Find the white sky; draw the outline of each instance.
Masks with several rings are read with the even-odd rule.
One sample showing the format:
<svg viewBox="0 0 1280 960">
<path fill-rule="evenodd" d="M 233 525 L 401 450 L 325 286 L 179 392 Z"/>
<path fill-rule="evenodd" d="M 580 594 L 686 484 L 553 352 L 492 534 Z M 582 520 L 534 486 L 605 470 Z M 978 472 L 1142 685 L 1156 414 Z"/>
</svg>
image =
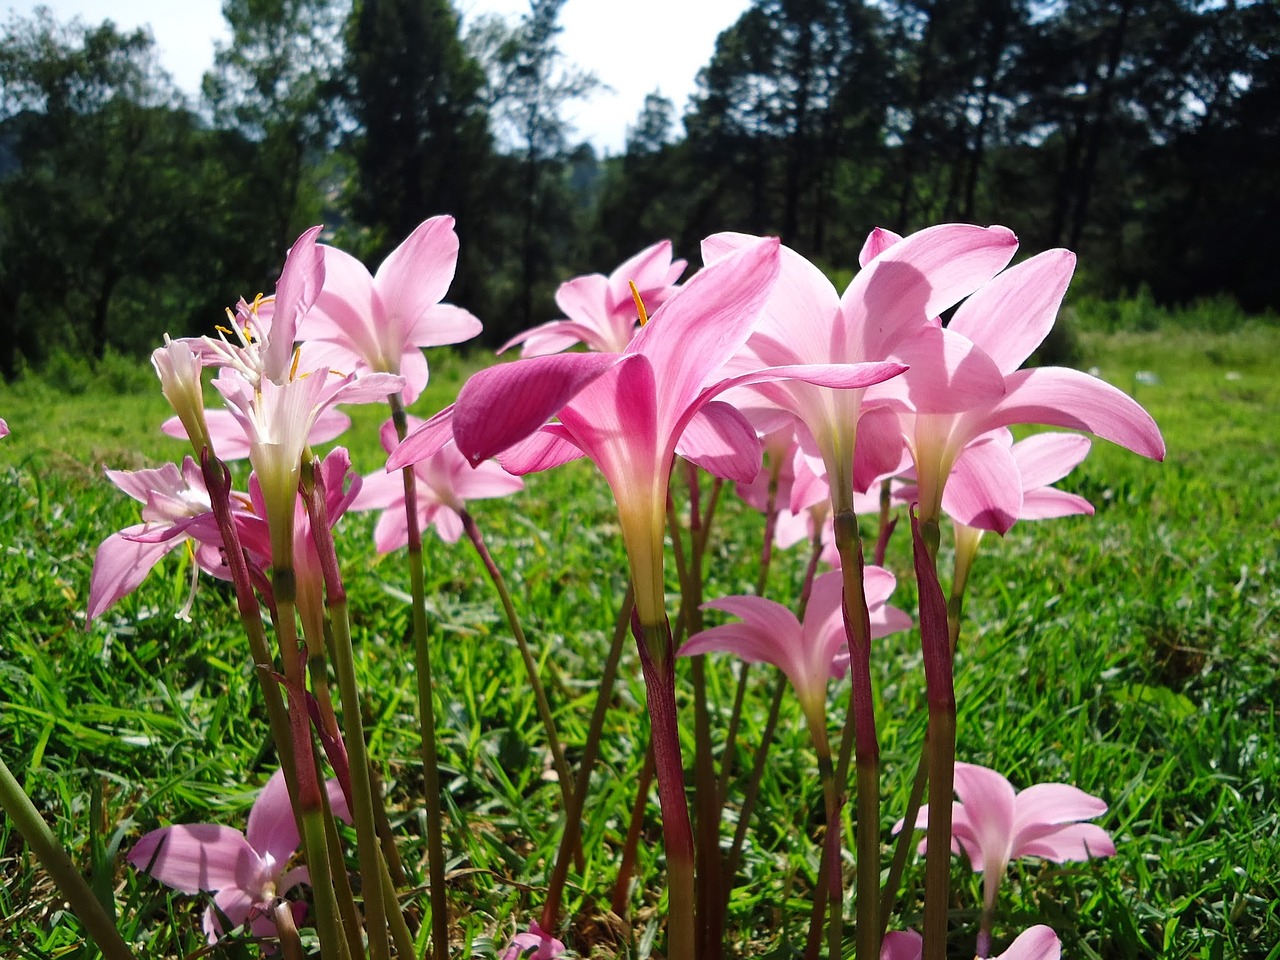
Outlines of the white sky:
<svg viewBox="0 0 1280 960">
<path fill-rule="evenodd" d="M 634 124 L 647 94 L 657 90 L 674 101 L 679 115 L 694 87 L 695 73 L 710 60 L 716 37 L 746 9 L 750 0 L 567 0 L 561 16 L 560 48 L 568 60 L 593 73 L 610 88 L 565 110 L 581 138 L 591 141 L 600 152 L 621 153 L 627 126 Z M 44 0 L 60 21 L 76 16 L 95 24 L 109 18 L 123 29 L 150 24 L 163 64 L 183 90 L 194 95 L 199 89 L 201 75 L 212 63 L 214 40 L 227 38 L 221 14 L 221 0 Z M 528 0 L 454 0 L 465 20 L 490 11 L 513 18 L 528 9 Z M 9 12 L 27 16 L 39 3 L 0 0 L 7 21 Z"/>
</svg>

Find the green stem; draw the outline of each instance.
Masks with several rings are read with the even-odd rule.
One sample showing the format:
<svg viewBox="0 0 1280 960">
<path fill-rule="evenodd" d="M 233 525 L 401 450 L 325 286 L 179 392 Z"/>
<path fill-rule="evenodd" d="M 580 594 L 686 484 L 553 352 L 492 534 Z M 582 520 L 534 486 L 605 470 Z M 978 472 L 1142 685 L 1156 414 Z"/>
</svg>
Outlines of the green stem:
<svg viewBox="0 0 1280 960">
<path fill-rule="evenodd" d="M 91 940 L 108 960 L 137 960 L 121 936 L 107 910 L 94 894 L 91 888 L 4 762 L 0 758 L 0 804 L 25 840 L 29 848 L 52 878 L 85 928 Z"/>
<path fill-rule="evenodd" d="M 844 620 L 850 656 L 850 701 L 841 748 L 840 765 L 836 773 L 839 784 L 846 783 L 850 743 L 854 746 L 857 814 L 855 838 L 857 881 L 855 905 L 857 956 L 878 958 L 880 950 L 880 844 L 879 749 L 874 711 L 874 699 L 870 671 L 871 642 L 869 617 L 863 579 L 864 564 L 861 540 L 853 511 L 847 507 L 837 509 L 833 519 L 837 549 L 842 560 Z"/>
<path fill-rule="evenodd" d="M 413 467 L 409 466 L 402 471 L 405 500 L 415 657 L 415 669 L 427 816 L 427 836 L 434 960 L 449 960 L 448 917 L 445 887 L 441 794 L 429 643 L 428 638 L 421 534 L 416 503 L 416 480 Z M 402 441 L 407 433 L 407 417 L 399 393 L 388 397 L 397 437 Z"/>
<path fill-rule="evenodd" d="M 322 806 L 305 806 L 301 812 L 303 839 L 315 906 L 317 930 L 322 960 L 352 960 L 348 942 L 338 922 L 338 905 L 333 883 L 326 837 L 325 814 Z"/>
<path fill-rule="evenodd" d="M 881 898 L 881 937 L 887 932 L 889 921 L 909 856 L 915 845 L 915 825 L 924 796 L 928 780 L 929 762 L 929 739 L 926 732 L 913 780 L 903 821 L 903 829 L 899 834 Z"/>
</svg>

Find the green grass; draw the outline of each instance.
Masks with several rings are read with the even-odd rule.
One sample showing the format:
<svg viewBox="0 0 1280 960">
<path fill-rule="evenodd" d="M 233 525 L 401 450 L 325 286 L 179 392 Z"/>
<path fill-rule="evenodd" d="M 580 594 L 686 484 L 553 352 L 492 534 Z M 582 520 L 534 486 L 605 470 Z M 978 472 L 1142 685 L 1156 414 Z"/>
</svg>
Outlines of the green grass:
<svg viewBox="0 0 1280 960">
<path fill-rule="evenodd" d="M 1018 786 L 1063 779 L 1105 798 L 1118 856 L 1085 864 L 1015 866 L 1002 890 L 994 938 L 998 949 L 1034 921 L 1054 925 L 1069 957 L 1273 957 L 1280 938 L 1280 529 L 1280 385 L 1271 366 L 1280 344 L 1274 325 L 1206 335 L 1165 325 L 1150 333 L 1080 333 L 1080 363 L 1137 395 L 1163 427 L 1170 455 L 1155 465 L 1102 442 L 1064 485 L 1095 503 L 1095 517 L 1020 524 L 1003 539 L 987 537 L 974 576 L 957 666 L 960 759 L 996 766 Z M 0 392 L 0 411 L 15 433 L 0 444 L 0 752 L 79 861 L 113 892 L 121 924 L 142 957 L 183 956 L 201 950 L 200 898 L 175 895 L 124 865 L 122 854 L 141 833 L 163 823 L 212 821 L 239 826 L 273 765 L 259 695 L 227 588 L 202 578 L 193 624 L 173 619 L 189 588 L 187 564 L 177 552 L 89 631 L 83 617 L 94 547 L 112 532 L 137 520 L 136 505 L 102 478 L 102 466 L 134 468 L 182 455 L 183 446 L 155 432 L 167 412 L 158 392 L 117 372 L 106 387 L 88 381 L 72 396 L 32 379 Z M 483 572 L 465 544 L 446 545 L 429 533 L 426 566 L 448 808 L 449 894 L 458 950 L 487 954 L 535 915 L 559 831 L 559 794 L 519 658 Z M 580 755 L 597 675 L 624 586 L 622 552 L 608 491 L 585 464 L 530 478 L 526 492 L 506 501 L 477 501 L 474 512 L 514 590 L 530 639 L 565 679 L 551 697 L 572 761 Z M 381 760 L 407 863 L 419 883 L 425 878 L 418 752 L 403 557 L 373 555 L 370 516 L 348 515 L 340 532 L 373 754 Z M 730 913 L 731 948 L 742 955 L 790 957 L 802 947 L 822 818 L 822 798 L 798 708 L 787 700 Z M 585 819 L 587 869 L 573 877 L 567 943 L 583 954 L 646 956 L 661 913 L 658 816 L 651 800 L 629 934 L 605 916 L 646 736 L 639 667 L 629 653 Z M 77 927 L 7 821 L 0 833 L 0 957 L 86 956 Z M 925 725 L 918 638 L 902 634 L 883 641 L 876 664 L 884 765 L 884 837 L 900 814 Z M 727 497 L 708 564 L 707 596 L 750 590 L 761 533 L 759 519 Z M 952 957 L 971 956 L 979 883 L 958 859 Z M 748 767 L 773 680 L 756 667 L 735 770 Z M 478 362 L 444 354 L 422 411 L 441 407 Z M 377 411 L 361 411 L 348 438 L 358 470 L 378 469 Z M 736 664 L 709 659 L 715 736 L 722 739 Z M 900 530 L 888 559 L 900 582 L 897 604 L 914 609 L 908 546 Z M 786 602 L 799 584 L 801 558 L 780 556 L 769 594 Z M 919 926 L 920 863 L 908 872 L 901 926 Z M 832 722 L 842 719 L 845 690 L 832 689 Z"/>
</svg>

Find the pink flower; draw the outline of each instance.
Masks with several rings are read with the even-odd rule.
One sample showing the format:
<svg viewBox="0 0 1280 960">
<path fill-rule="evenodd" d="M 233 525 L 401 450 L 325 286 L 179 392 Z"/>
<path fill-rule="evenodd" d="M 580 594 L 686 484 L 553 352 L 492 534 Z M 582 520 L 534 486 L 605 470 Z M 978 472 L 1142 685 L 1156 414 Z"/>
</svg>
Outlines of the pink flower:
<svg viewBox="0 0 1280 960">
<path fill-rule="evenodd" d="M 402 375 L 406 380 L 402 391 L 405 404 L 414 402 L 428 381 L 429 369 L 421 348 L 462 342 L 480 334 L 483 325 L 467 310 L 441 302 L 455 274 L 459 245 L 452 216 L 437 216 L 424 221 L 385 259 L 373 277 L 360 261 L 339 249 L 321 244 L 325 277 L 317 300 L 298 325 L 298 337 L 306 341 L 306 356 L 309 369 L 319 365 L 360 375 L 377 372 Z"/>
<path fill-rule="evenodd" d="M 898 345 L 924 327 L 928 321 L 986 282 L 1007 263 L 1016 248 L 1016 237 L 1005 228 L 949 224 L 922 230 L 872 258 L 864 251 L 864 265 L 841 297 L 819 268 L 784 246 L 779 280 L 766 305 L 760 322 L 737 362 L 770 365 L 809 364 L 847 364 L 887 360 Z M 864 390 L 830 390 L 798 380 L 756 385 L 754 389 L 774 405 L 791 412 L 805 424 L 827 471 L 836 511 L 851 507 L 853 456 Z M 751 242 L 751 238 L 738 234 L 717 234 L 704 242 L 704 257 L 710 259 Z"/>
<path fill-rule="evenodd" d="M 227 575 L 221 554 L 222 539 L 215 520 L 201 470 L 189 456 L 180 469 L 174 464 L 136 471 L 106 471 L 108 478 L 120 489 L 143 504 L 141 524 L 130 526 L 108 537 L 98 548 L 91 575 L 87 619 L 90 624 L 113 604 L 137 588 L 155 564 L 174 548 L 189 540 L 196 541 L 195 559 L 200 568 L 221 579 Z M 265 528 L 244 497 L 233 497 L 233 511 L 245 546 L 267 562 Z"/>
<path fill-rule="evenodd" d="M 1061 944 L 1055 932 L 1045 925 L 1037 925 L 1024 930 L 1007 949 L 992 960 L 1060 960 Z M 880 960 L 920 960 L 923 953 L 923 938 L 914 931 L 895 931 L 886 934 L 882 944 Z"/>
<path fill-rule="evenodd" d="M 607 278 L 600 274 L 580 276 L 562 284 L 556 294 L 556 302 L 569 318 L 546 323 L 517 335 L 500 348 L 499 353 L 523 342 L 521 356 L 530 357 L 555 353 L 581 342 L 594 352 L 621 353 L 636 332 L 639 318 L 631 289 L 633 283 L 647 312 L 652 313 L 676 291 L 676 282 L 685 269 L 686 260 L 671 260 L 671 241 L 664 240 L 652 245 L 624 262 Z"/>
<path fill-rule="evenodd" d="M 4 419 L 0 418 L 0 438 L 8 436 L 10 431 L 8 425 Z"/>
<path fill-rule="evenodd" d="M 677 452 L 717 475 L 736 480 L 751 480 L 759 470 L 760 448 L 753 428 L 737 410 L 713 398 L 725 388 L 792 376 L 845 388 L 862 386 L 899 372 L 897 364 L 762 368 L 732 378 L 719 379 L 716 372 L 749 336 L 759 309 L 777 273 L 777 240 L 759 241 L 706 267 L 659 309 L 621 354 L 573 353 L 531 358 L 482 370 L 464 385 L 450 417 L 458 448 L 474 463 L 503 452 L 502 465 L 515 475 L 538 471 L 587 455 L 596 463 L 614 492 L 636 591 L 636 606 L 643 624 L 665 623 L 662 565 L 666 497 L 671 464 Z M 422 458 L 440 447 L 442 419 L 433 418 L 408 437 L 387 462 L 395 470 Z M 557 414 L 560 422 L 544 426 L 547 417 Z"/>
<path fill-rule="evenodd" d="M 531 921 L 528 932 L 515 934 L 502 956 L 502 960 L 553 960 L 565 954 L 565 944 L 541 929 L 537 921 Z"/>
<path fill-rule="evenodd" d="M 455 543 L 463 532 L 461 513 L 467 500 L 505 496 L 523 489 L 523 481 L 505 471 L 496 461 L 485 461 L 473 467 L 451 440 L 437 452 L 415 464 L 413 470 L 417 482 L 416 500 L 420 530 L 433 524 L 442 540 Z M 364 478 L 364 486 L 351 506 L 353 510 L 384 509 L 373 532 L 378 552 L 385 553 L 406 545 L 408 541 L 408 524 L 404 506 L 405 496 L 403 475 L 380 471 Z M 393 421 L 387 420 L 380 432 L 382 444 L 389 453 L 399 444 Z M 410 416 L 410 428 L 417 428 L 423 421 Z"/>
<path fill-rule="evenodd" d="M 759 596 L 733 596 L 703 603 L 702 609 L 718 609 L 738 617 L 740 621 L 712 627 L 695 634 L 681 648 L 678 654 L 686 656 L 716 651 L 732 652 L 750 662 L 769 662 L 782 670 L 795 689 L 812 732 L 825 741 L 827 679 L 841 676 L 848 670 L 848 652 L 842 609 L 842 573 L 834 570 L 815 579 L 803 624 L 783 605 Z M 881 568 L 867 565 L 863 574 L 873 639 L 912 627 L 911 617 L 886 603 L 897 582 L 892 574 Z"/>
<path fill-rule="evenodd" d="M 246 832 L 214 824 L 176 825 L 157 829 L 140 838 L 127 857 L 131 866 L 148 872 L 163 883 L 189 895 L 201 891 L 214 892 L 214 905 L 236 928 L 248 921 L 255 936 L 272 936 L 276 929 L 270 912 L 276 900 L 298 884 L 310 882 L 306 866 L 287 869 L 300 841 L 282 770 L 278 770 L 261 791 L 250 812 Z M 326 782 L 330 806 L 336 816 L 350 823 L 350 812 L 336 781 Z M 210 943 L 215 943 L 223 929 L 212 906 L 205 910 L 203 925 Z"/>
<path fill-rule="evenodd" d="M 863 489 L 877 477 L 900 470 L 905 450 L 916 469 L 922 521 L 939 519 L 948 478 L 971 441 L 992 430 L 1015 423 L 1037 423 L 1089 431 L 1153 459 L 1162 459 L 1166 448 L 1155 423 L 1142 407 L 1118 389 L 1077 370 L 1052 367 L 1018 369 L 1048 333 L 1076 263 L 1070 251 L 1050 250 L 1005 271 L 964 301 L 947 327 L 929 326 L 895 348 L 894 355 L 912 368 L 901 382 L 867 391 L 868 410 L 861 419 L 856 482 Z M 1019 515 L 1023 493 L 1018 469 L 1010 450 L 995 443 L 969 451 L 969 470 L 982 473 L 982 482 L 965 486 L 969 524 L 1004 533 Z"/>
<path fill-rule="evenodd" d="M 1040 857 L 1058 863 L 1113 855 L 1117 852 L 1110 836 L 1099 826 L 1081 821 L 1100 816 L 1108 810 L 1105 802 L 1063 782 L 1037 784 L 1017 793 L 1007 779 L 995 771 L 979 765 L 956 762 L 953 787 L 959 800 L 952 805 L 952 851 L 964 851 L 975 871 L 983 873 L 984 911 L 989 917 L 1008 863 L 1024 856 Z M 919 810 L 915 828 L 922 829 L 927 825 L 929 808 L 927 804 Z M 920 841 L 920 853 L 925 851 L 928 841 Z M 903 828 L 900 820 L 893 832 Z"/>
</svg>

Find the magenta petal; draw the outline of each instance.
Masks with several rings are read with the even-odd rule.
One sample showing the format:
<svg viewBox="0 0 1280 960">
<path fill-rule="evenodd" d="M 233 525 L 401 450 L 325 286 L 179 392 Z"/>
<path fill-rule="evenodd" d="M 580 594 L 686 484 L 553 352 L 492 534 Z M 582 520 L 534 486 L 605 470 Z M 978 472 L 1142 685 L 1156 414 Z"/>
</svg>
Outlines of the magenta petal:
<svg viewBox="0 0 1280 960">
<path fill-rule="evenodd" d="M 525 439 L 511 446 L 500 455 L 499 461 L 503 469 L 517 476 L 548 470 L 583 457 L 585 452 L 569 438 L 560 424 L 550 424 Z"/>
<path fill-rule="evenodd" d="M 213 891 L 231 887 L 249 890 L 256 889 L 259 884 L 262 861 L 241 832 L 228 827 L 211 824 L 170 826 L 153 831 L 139 839 L 126 858 L 137 869 L 147 871 L 159 881 L 182 892 Z"/>
<path fill-rule="evenodd" d="M 1002 953 L 992 960 L 1061 960 L 1061 944 L 1055 932 L 1046 925 L 1037 925 L 1027 929 Z"/>
<path fill-rule="evenodd" d="M 1017 464 L 1008 448 L 999 442 L 984 441 L 968 445 L 955 461 L 943 492 L 942 507 L 953 520 L 968 526 L 1003 534 L 1012 526 L 1021 514 L 1023 491 Z"/>
<path fill-rule="evenodd" d="M 374 279 L 378 296 L 387 311 L 396 311 L 405 331 L 415 328 L 419 319 L 443 299 L 454 277 L 459 246 L 452 216 L 436 216 L 421 223 L 381 264 Z"/>
<path fill-rule="evenodd" d="M 453 419 L 455 407 L 450 405 L 410 431 L 402 442 L 395 448 L 387 459 L 386 470 L 390 472 L 424 460 L 438 453 L 453 437 Z"/>
<path fill-rule="evenodd" d="M 677 444 L 677 453 L 705 469 L 714 476 L 741 483 L 749 483 L 759 471 L 761 464 L 761 451 L 760 442 L 753 427 L 738 410 L 724 402 L 712 401 L 703 405 L 685 427 Z"/>
<path fill-rule="evenodd" d="M 564 407 L 579 391 L 619 362 L 619 354 L 575 353 L 530 358 L 485 369 L 472 376 L 462 387 L 455 405 L 453 432 L 459 449 L 474 463 L 490 458 L 529 435 Z"/>
<path fill-rule="evenodd" d="M 880 960 L 919 960 L 923 955 L 923 937 L 915 931 L 892 931 L 886 933 L 881 944 Z"/>
<path fill-rule="evenodd" d="M 1165 445 L 1157 425 L 1147 412 L 1128 395 L 1107 383 L 1082 372 L 1067 368 L 1045 367 L 1018 371 L 1006 378 L 1007 394 L 984 419 L 980 430 L 1018 423 L 1036 423 L 1088 431 L 1152 459 L 1164 460 Z"/>
<path fill-rule="evenodd" d="M 979 345 L 995 362 L 1002 373 L 1007 375 L 1017 370 L 1041 343 L 1052 328 L 1075 266 L 1076 256 L 1068 250 L 1056 249 L 1043 252 L 1014 267 L 1004 271 L 969 297 L 957 310 L 947 327 Z"/>
</svg>

